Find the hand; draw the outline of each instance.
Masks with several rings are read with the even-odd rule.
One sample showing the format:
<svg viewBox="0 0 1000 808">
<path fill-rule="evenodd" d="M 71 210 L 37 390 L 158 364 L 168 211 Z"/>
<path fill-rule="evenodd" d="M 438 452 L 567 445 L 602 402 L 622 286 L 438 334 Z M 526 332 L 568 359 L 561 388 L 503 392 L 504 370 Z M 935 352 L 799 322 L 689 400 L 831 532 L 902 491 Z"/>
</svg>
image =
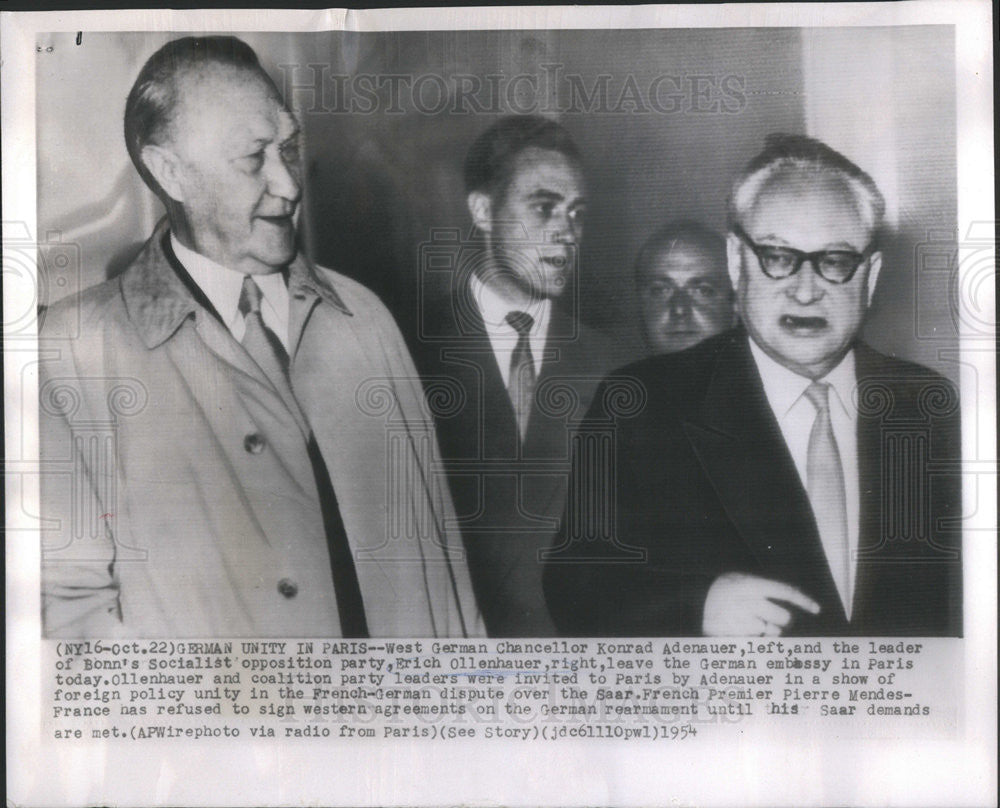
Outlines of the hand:
<svg viewBox="0 0 1000 808">
<path fill-rule="evenodd" d="M 792 620 L 793 614 L 791 609 L 776 602 L 782 601 L 791 606 L 800 608 L 813 614 L 819 614 L 820 606 L 797 589 L 785 583 L 742 573 L 726 573 L 717 578 L 710 587 L 705 601 L 703 621 L 703 634 L 710 636 L 779 636 Z"/>
</svg>

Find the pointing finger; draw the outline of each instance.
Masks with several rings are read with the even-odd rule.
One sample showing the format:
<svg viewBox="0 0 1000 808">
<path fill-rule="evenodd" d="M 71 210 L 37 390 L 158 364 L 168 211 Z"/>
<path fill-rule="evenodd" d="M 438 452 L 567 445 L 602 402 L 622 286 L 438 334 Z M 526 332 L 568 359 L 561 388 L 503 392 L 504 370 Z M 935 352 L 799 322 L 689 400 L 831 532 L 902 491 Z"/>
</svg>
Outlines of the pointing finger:
<svg viewBox="0 0 1000 808">
<path fill-rule="evenodd" d="M 769 580 L 762 582 L 766 585 L 763 590 L 764 596 L 770 599 L 784 601 L 813 614 L 818 614 L 820 610 L 820 605 L 797 589 L 782 582 Z"/>
<path fill-rule="evenodd" d="M 786 627 L 791 620 L 792 616 L 791 612 L 787 609 L 770 600 L 762 599 L 756 606 L 755 613 L 769 623 L 781 628 Z"/>
</svg>

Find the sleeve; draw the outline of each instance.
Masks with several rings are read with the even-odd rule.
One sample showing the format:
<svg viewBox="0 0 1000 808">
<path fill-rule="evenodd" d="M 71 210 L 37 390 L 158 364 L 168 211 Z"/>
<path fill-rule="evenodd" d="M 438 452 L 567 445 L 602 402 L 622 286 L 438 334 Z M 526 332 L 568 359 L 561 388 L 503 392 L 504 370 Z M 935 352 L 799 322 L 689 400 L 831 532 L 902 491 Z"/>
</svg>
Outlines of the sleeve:
<svg viewBox="0 0 1000 808">
<path fill-rule="evenodd" d="M 591 408 L 581 423 L 573 457 L 566 507 L 554 547 L 548 556 L 542 578 L 546 601 L 560 636 L 687 636 L 699 634 L 706 594 L 715 575 L 691 553 L 664 551 L 664 547 L 684 548 L 683 537 L 690 532 L 683 509 L 664 506 L 670 487 L 660 485 L 660 475 L 647 461 L 635 459 L 651 440 L 648 420 L 614 416 L 615 389 L 625 377 L 619 375 L 606 379 L 596 391 Z M 677 455 L 676 438 L 659 437 L 657 453 L 665 461 Z"/>
<path fill-rule="evenodd" d="M 40 338 L 39 423 L 41 518 L 41 589 L 43 633 L 50 637 L 113 637 L 122 632 L 118 585 L 114 572 L 115 538 L 105 518 L 106 509 L 102 490 L 107 491 L 107 474 L 113 473 L 100 461 L 105 448 L 100 433 L 93 428 L 95 420 L 89 417 L 83 382 L 72 359 L 70 342 Z"/>
<path fill-rule="evenodd" d="M 413 492 L 415 501 L 425 498 L 432 516 L 428 522 L 430 534 L 421 536 L 419 544 L 425 556 L 424 572 L 429 591 L 433 622 L 437 636 L 458 637 L 486 636 L 485 625 L 475 599 L 463 545 L 457 525 L 452 498 L 443 474 L 439 445 L 433 420 L 430 416 L 423 386 L 404 339 L 391 315 L 375 298 L 372 302 L 372 320 L 377 326 L 387 364 L 392 376 L 401 413 L 407 424 L 411 436 L 428 436 L 425 452 L 414 450 L 421 476 L 413 484 L 423 488 Z"/>
</svg>

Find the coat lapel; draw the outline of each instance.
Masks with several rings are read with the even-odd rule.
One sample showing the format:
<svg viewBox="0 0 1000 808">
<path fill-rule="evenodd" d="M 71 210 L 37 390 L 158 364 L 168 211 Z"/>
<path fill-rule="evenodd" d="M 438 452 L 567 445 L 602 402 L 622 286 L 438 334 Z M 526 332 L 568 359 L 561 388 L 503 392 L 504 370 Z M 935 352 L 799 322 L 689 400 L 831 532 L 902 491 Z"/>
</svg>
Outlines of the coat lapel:
<svg viewBox="0 0 1000 808">
<path fill-rule="evenodd" d="M 199 336 L 212 351 L 228 365 L 269 389 L 273 389 L 266 377 L 240 344 L 236 342 L 228 330 L 204 304 L 198 301 L 182 280 L 164 246 L 169 231 L 166 218 L 160 223 L 136 260 L 122 276 L 121 287 L 127 310 L 147 348 L 156 349 L 172 336 L 189 317 L 193 317 Z"/>
<path fill-rule="evenodd" d="M 845 620 L 818 534 L 807 496 L 765 394 L 744 333 L 738 331 L 721 352 L 698 414 L 683 424 L 684 432 L 736 530 L 758 561 L 762 573 L 796 585 L 821 602 L 828 618 L 832 608 Z"/>
<path fill-rule="evenodd" d="M 159 224 L 153 234 L 129 269 L 123 274 L 120 283 L 127 310 L 147 348 L 151 350 L 160 346 L 174 335 L 186 320 L 193 318 L 197 335 L 207 348 L 233 372 L 241 375 L 264 395 L 276 396 L 290 413 L 304 434 L 308 435 L 308 426 L 295 400 L 285 391 L 279 391 L 243 347 L 209 309 L 197 299 L 181 278 L 165 243 L 169 231 L 168 222 L 165 218 Z"/>
<path fill-rule="evenodd" d="M 299 253 L 288 268 L 288 287 L 290 304 L 289 319 L 289 354 L 294 358 L 301 340 L 303 331 L 316 305 L 321 301 L 328 303 L 350 318 L 353 314 L 333 287 L 322 278 L 304 255 Z"/>
</svg>

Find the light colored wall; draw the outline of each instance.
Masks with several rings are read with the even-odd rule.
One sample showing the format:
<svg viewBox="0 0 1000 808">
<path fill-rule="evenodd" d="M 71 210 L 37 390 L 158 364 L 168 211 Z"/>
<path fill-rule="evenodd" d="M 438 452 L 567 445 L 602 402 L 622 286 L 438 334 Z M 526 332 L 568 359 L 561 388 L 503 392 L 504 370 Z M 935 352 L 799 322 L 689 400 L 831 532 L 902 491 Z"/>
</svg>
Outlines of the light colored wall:
<svg viewBox="0 0 1000 808">
<path fill-rule="evenodd" d="M 957 218 L 956 129 L 953 29 L 949 26 L 918 26 L 903 28 L 805 29 L 802 34 L 803 86 L 807 132 L 843 152 L 871 174 L 886 196 L 888 233 L 883 249 L 883 269 L 865 336 L 876 348 L 932 366 L 957 379 L 957 365 L 948 358 L 958 341 L 956 324 L 951 313 L 954 285 L 947 267 L 949 254 L 954 255 Z"/>
</svg>

